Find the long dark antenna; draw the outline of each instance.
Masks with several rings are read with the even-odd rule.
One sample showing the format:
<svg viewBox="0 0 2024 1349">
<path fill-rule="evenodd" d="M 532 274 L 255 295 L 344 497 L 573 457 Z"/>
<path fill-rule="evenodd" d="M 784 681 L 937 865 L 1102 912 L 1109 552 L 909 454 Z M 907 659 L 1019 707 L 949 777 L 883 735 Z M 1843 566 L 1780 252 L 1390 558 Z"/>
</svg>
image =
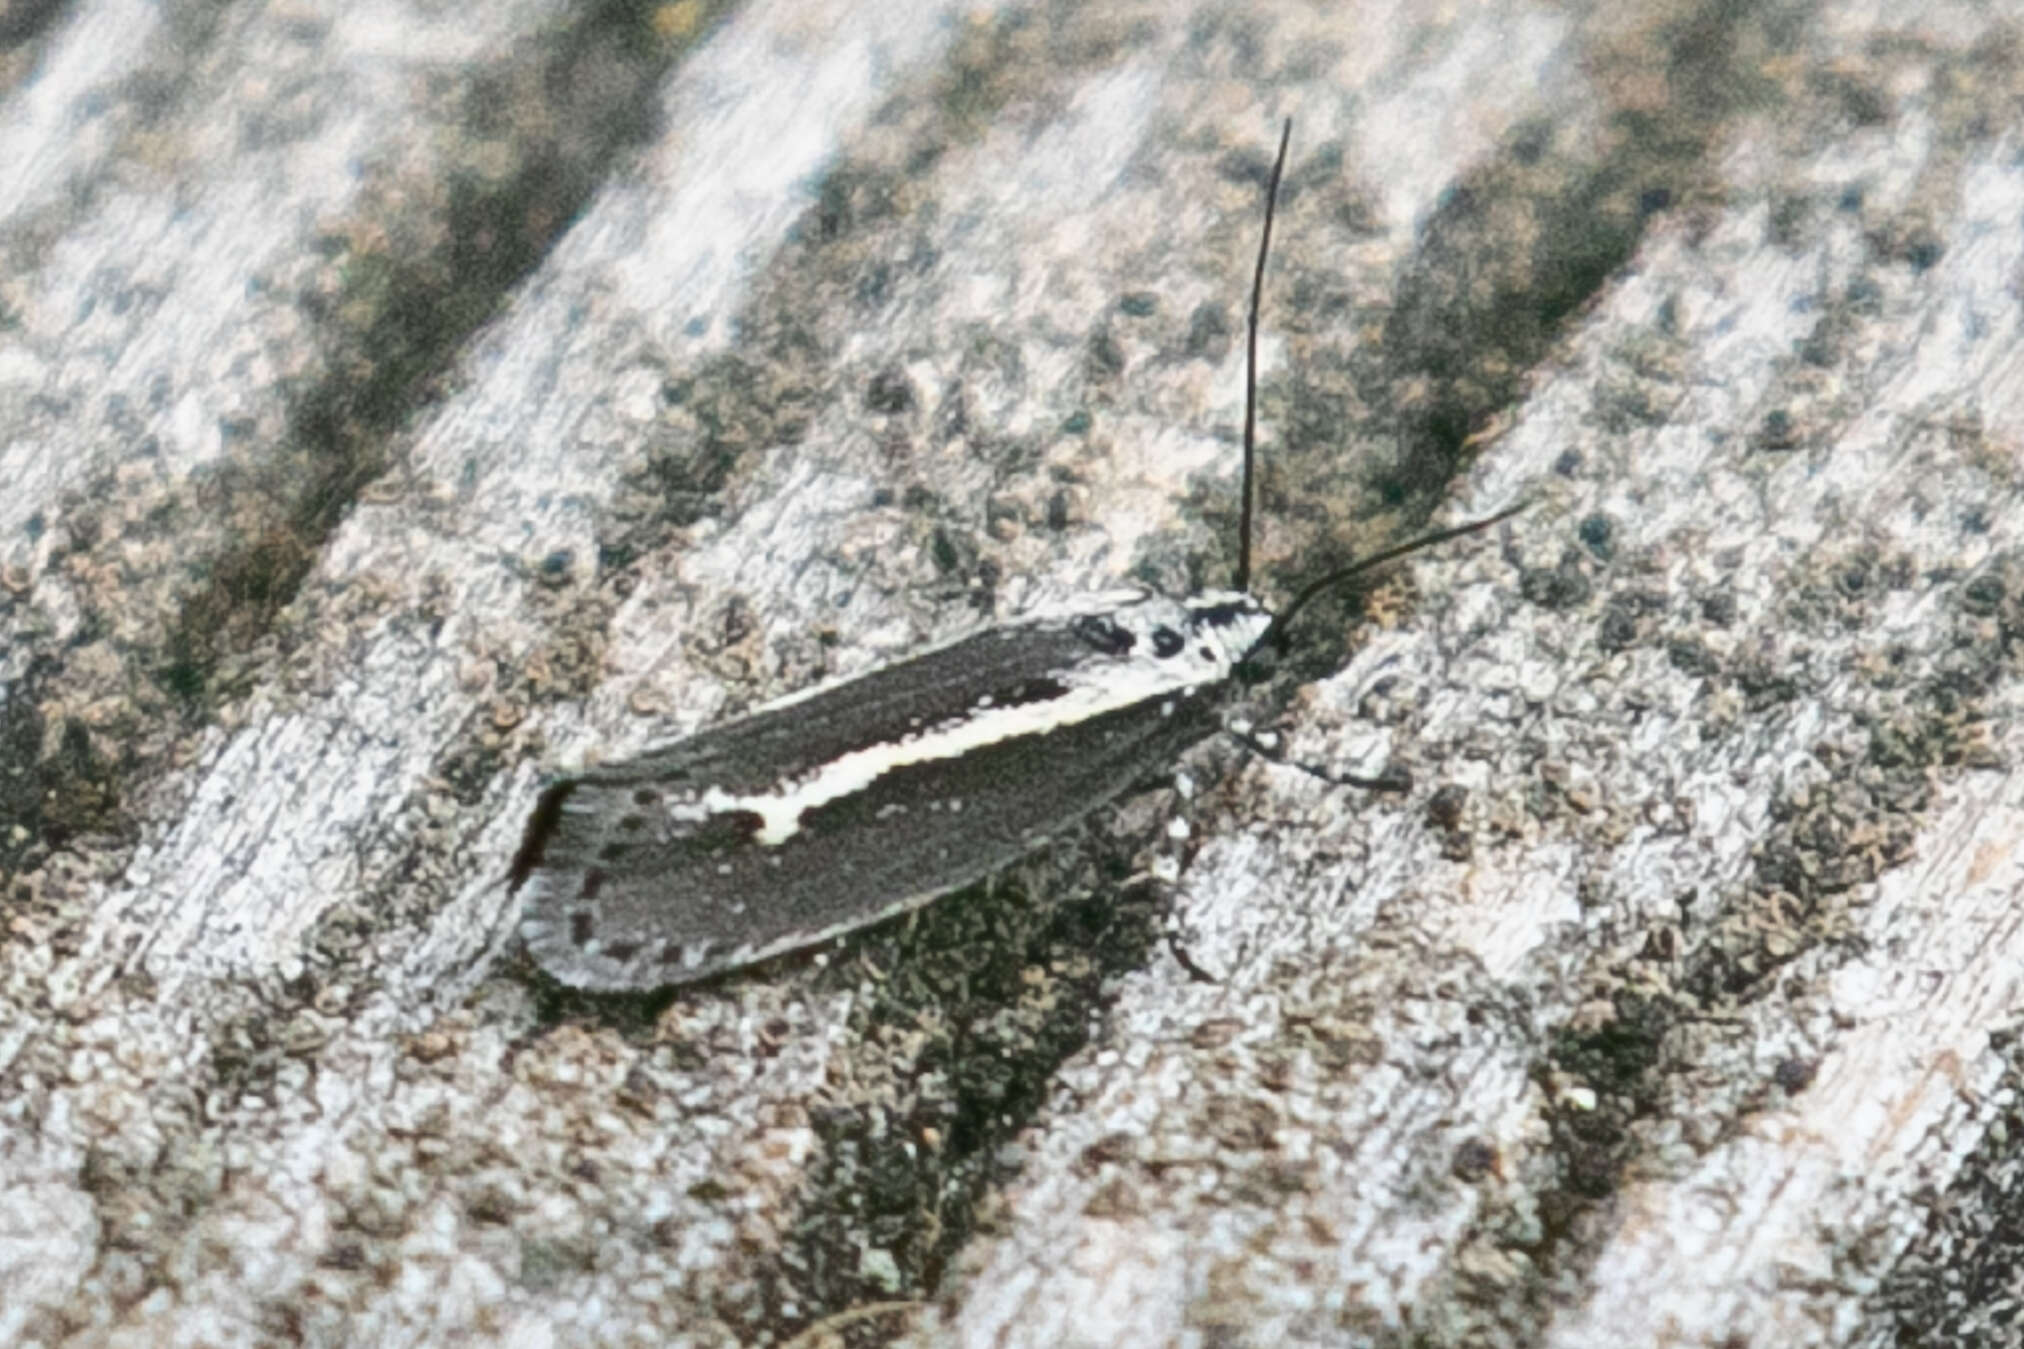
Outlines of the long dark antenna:
<svg viewBox="0 0 2024 1349">
<path fill-rule="evenodd" d="M 1246 351 L 1246 373 L 1240 520 L 1240 551 L 1234 587 L 1242 593 L 1250 590 L 1257 375 L 1257 344 L 1263 279 L 1269 248 L 1279 186 L 1290 142 L 1291 120 L 1289 116 L 1283 124 L 1281 141 L 1268 185 L 1264 226 L 1257 258 L 1250 301 Z"/>
<path fill-rule="evenodd" d="M 1426 534 L 1396 545 L 1322 576 L 1302 588 L 1288 605 L 1277 613 L 1252 650 L 1260 650 L 1281 637 L 1292 620 L 1307 604 L 1332 587 L 1356 576 L 1420 550 L 1481 531 L 1526 509 L 1531 502 L 1522 501 L 1487 517 Z"/>
</svg>

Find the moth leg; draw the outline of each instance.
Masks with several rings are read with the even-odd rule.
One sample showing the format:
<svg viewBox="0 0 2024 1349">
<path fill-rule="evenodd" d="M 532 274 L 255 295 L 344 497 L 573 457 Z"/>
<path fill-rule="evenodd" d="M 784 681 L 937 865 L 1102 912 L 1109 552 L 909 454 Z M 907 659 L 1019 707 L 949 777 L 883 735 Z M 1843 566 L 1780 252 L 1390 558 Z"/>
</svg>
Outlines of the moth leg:
<svg viewBox="0 0 2024 1349">
<path fill-rule="evenodd" d="M 1226 733 L 1270 762 L 1297 769 L 1331 784 L 1368 790 L 1401 793 L 1410 791 L 1412 784 L 1410 773 L 1400 767 L 1390 767 L 1381 775 L 1374 777 L 1336 773 L 1318 766 L 1287 757 L 1283 743 L 1278 743 L 1275 735 L 1271 741 L 1252 732 L 1233 728 L 1226 728 Z"/>
<path fill-rule="evenodd" d="M 1176 961 L 1193 982 L 1218 986 L 1224 981 L 1208 971 L 1195 961 L 1185 946 L 1183 936 L 1177 927 L 1169 926 L 1165 934 L 1169 950 Z"/>
<path fill-rule="evenodd" d="M 1123 882 L 1124 887 L 1150 886 L 1166 901 L 1162 906 L 1166 916 L 1162 924 L 1163 935 L 1169 950 L 1176 962 L 1194 983 L 1221 984 L 1222 980 L 1208 971 L 1195 960 L 1186 948 L 1187 933 L 1183 929 L 1173 904 L 1174 890 L 1172 882 L 1178 877 L 1180 866 L 1175 858 L 1164 858 L 1153 869 L 1139 872 Z M 1170 832 L 1170 841 L 1179 842 Z"/>
</svg>

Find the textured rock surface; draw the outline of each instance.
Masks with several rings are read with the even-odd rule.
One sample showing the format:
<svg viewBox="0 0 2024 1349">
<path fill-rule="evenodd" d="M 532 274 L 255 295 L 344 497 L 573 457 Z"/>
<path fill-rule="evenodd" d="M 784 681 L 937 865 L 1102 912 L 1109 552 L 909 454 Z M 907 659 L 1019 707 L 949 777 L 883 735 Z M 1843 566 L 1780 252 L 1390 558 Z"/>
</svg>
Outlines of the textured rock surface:
<svg viewBox="0 0 2024 1349">
<path fill-rule="evenodd" d="M 145 5 L 0 6 L 0 1166 L 0 1339 L 10 1343 L 683 1343 L 1809 1345 L 2010 1342 L 2018 1306 L 2024 520 L 2021 515 L 2024 38 L 1977 6 L 1928 6 L 1908 22 L 1860 6 L 966 5 Z M 542 773 L 635 747 L 978 621 L 1122 578 L 1182 589 L 1229 575 L 1244 293 L 1278 118 L 1297 125 L 1266 309 L 1266 595 L 1381 541 L 1530 494 L 1534 509 L 1306 622 L 1297 667 L 1260 697 L 1303 760 L 1414 775 L 1406 796 L 1355 795 L 1219 746 L 989 886 L 831 948 L 674 996 L 592 1000 L 549 985 L 514 951 L 504 868 Z M 1189 822 L 1178 880 L 1160 888 L 1172 820 Z"/>
</svg>

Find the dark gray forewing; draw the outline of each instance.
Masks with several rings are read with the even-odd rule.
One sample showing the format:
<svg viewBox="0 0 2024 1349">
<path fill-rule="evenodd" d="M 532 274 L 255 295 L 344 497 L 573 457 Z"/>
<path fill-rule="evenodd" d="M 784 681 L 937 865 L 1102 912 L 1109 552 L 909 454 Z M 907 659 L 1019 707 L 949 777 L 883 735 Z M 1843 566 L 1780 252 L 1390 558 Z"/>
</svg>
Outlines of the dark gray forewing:
<svg viewBox="0 0 2024 1349">
<path fill-rule="evenodd" d="M 1086 663 L 1114 660 L 1077 631 L 1075 619 L 1048 618 L 991 627 L 825 689 L 705 729 L 684 740 L 586 772 L 582 779 L 595 782 L 715 785 L 735 794 L 763 791 L 849 752 L 901 740 L 914 731 L 965 715 L 987 697 L 1000 707 L 1049 695 L 1052 682 Z"/>
<path fill-rule="evenodd" d="M 1100 619 L 1036 618 L 986 629 L 822 690 L 767 707 L 634 757 L 608 763 L 546 788 L 523 834 L 509 880 L 515 892 L 545 869 L 583 870 L 597 863 L 608 847 L 647 828 L 664 837 L 672 827 L 668 808 L 714 787 L 736 795 L 769 791 L 849 752 L 901 741 L 917 731 L 970 714 L 986 699 L 999 708 L 1062 694 L 1061 677 L 1086 665 L 1116 660 L 1121 653 L 1104 649 Z"/>
<path fill-rule="evenodd" d="M 726 815 L 689 837 L 605 848 L 602 860 L 535 869 L 528 891 L 524 935 L 541 965 L 567 983 L 602 989 L 640 989 L 696 979 L 877 920 L 982 877 L 1173 760 L 1217 727 L 1215 688 L 1145 700 L 1088 720 L 1000 742 L 955 758 L 896 768 L 862 791 L 807 813 L 795 835 L 777 846 L 758 845 Z M 622 808 L 625 786 L 588 780 L 573 788 L 558 839 L 576 811 Z"/>
</svg>

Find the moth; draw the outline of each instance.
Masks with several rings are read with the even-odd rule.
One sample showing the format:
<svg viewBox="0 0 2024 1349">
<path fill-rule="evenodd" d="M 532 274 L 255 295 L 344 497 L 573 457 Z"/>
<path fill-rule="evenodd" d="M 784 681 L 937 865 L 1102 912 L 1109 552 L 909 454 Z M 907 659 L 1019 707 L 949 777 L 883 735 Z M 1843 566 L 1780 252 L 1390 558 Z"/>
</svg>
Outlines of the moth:
<svg viewBox="0 0 2024 1349">
<path fill-rule="evenodd" d="M 1217 731 L 1241 665 L 1280 641 L 1290 620 L 1315 597 L 1364 570 L 1494 524 L 1522 506 L 1400 544 L 1310 582 L 1276 618 L 1249 591 L 1259 305 L 1279 184 L 1291 134 L 1288 120 L 1271 174 L 1248 316 L 1239 553 L 1234 586 L 1177 599 L 1137 590 L 1100 593 L 1063 608 L 991 625 L 870 671 L 788 696 L 675 742 L 548 783 L 540 796 L 511 867 L 509 889 L 524 896 L 521 935 L 540 966 L 562 983 L 601 991 L 642 990 L 705 978 L 880 921 L 983 878 L 1145 779 L 1169 770 L 1187 749 Z"/>
</svg>

